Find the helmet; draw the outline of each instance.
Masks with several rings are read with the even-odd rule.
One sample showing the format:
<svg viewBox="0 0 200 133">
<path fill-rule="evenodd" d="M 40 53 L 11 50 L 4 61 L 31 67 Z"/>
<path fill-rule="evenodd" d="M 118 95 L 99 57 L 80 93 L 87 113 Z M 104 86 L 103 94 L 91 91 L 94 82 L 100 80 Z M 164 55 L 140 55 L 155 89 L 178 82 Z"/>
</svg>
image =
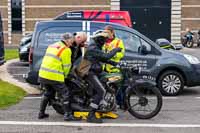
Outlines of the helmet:
<svg viewBox="0 0 200 133">
<path fill-rule="evenodd" d="M 109 34 L 105 32 L 103 31 L 105 30 L 99 30 L 95 32 L 94 32 L 93 36 L 90 38 L 93 38 L 95 42 L 99 45 L 104 45 L 109 36 Z"/>
</svg>

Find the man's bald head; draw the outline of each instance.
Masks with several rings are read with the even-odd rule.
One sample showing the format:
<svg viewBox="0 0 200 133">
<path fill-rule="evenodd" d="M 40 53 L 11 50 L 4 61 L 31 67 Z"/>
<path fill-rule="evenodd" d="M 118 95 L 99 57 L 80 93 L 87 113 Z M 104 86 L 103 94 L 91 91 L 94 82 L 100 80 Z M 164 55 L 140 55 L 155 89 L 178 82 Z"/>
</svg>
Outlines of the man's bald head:
<svg viewBox="0 0 200 133">
<path fill-rule="evenodd" d="M 87 40 L 87 34 L 84 32 L 77 32 L 73 35 L 76 35 L 74 36 L 76 44 L 81 46 L 84 45 L 84 44 Z"/>
</svg>

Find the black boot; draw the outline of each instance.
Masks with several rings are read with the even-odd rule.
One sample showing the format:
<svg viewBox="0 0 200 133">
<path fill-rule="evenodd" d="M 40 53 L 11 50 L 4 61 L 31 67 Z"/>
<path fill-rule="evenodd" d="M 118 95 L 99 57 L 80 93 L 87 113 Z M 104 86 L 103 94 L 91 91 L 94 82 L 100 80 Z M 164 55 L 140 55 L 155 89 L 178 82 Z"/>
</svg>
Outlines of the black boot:
<svg viewBox="0 0 200 133">
<path fill-rule="evenodd" d="M 64 115 L 64 121 L 77 121 L 82 119 L 75 117 L 74 116 L 70 108 L 69 102 L 68 104 L 63 104 L 65 114 Z"/>
<path fill-rule="evenodd" d="M 91 110 L 93 111 L 90 111 L 88 115 L 87 122 L 94 123 L 103 123 L 103 120 L 100 118 L 96 118 L 95 111 L 96 110 Z"/>
<path fill-rule="evenodd" d="M 46 114 L 45 111 L 49 101 L 48 97 L 44 96 L 41 101 L 40 106 L 40 111 L 38 115 L 38 119 L 42 119 L 50 117 L 49 116 L 49 114 Z"/>
<path fill-rule="evenodd" d="M 71 112 L 66 112 L 64 115 L 64 121 L 78 121 L 82 119 L 80 118 L 74 117 L 73 113 Z"/>
</svg>

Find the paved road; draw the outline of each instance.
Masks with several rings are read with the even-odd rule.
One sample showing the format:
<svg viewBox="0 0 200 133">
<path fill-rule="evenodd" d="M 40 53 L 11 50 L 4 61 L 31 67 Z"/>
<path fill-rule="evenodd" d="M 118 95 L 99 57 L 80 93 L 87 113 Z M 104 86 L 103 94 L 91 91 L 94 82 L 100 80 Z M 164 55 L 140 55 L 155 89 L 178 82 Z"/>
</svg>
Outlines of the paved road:
<svg viewBox="0 0 200 133">
<path fill-rule="evenodd" d="M 47 111 L 50 115 L 50 118 L 43 120 L 38 120 L 37 117 L 39 106 L 40 96 L 30 96 L 26 97 L 23 101 L 16 105 L 7 109 L 0 111 L 0 132 L 23 133 L 33 132 L 42 133 L 66 132 L 79 133 L 87 132 L 106 133 L 132 132 L 157 133 L 189 133 L 199 133 L 200 129 L 200 86 L 197 87 L 185 88 L 183 92 L 180 96 L 176 97 L 164 97 L 163 107 L 161 111 L 155 118 L 148 120 L 139 120 L 133 117 L 127 112 L 118 111 L 119 118 L 114 120 L 108 119 L 104 120 L 105 124 L 101 125 L 88 124 L 84 121 L 79 122 L 75 123 L 63 122 L 61 115 L 55 113 L 55 112 L 50 106 Z M 22 74 L 26 73 L 28 71 L 27 64 L 23 63 L 16 63 L 11 65 L 8 69 L 10 73 L 12 73 L 14 77 L 23 82 Z M 200 59 L 199 48 L 194 49 L 186 49 L 182 50 L 182 52 L 194 55 Z"/>
</svg>

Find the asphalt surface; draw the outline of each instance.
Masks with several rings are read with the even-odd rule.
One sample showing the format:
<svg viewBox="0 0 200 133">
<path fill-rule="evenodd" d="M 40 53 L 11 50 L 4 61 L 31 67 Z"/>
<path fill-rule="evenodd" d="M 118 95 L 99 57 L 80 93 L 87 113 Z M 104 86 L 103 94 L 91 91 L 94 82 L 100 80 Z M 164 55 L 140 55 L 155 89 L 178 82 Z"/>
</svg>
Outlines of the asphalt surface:
<svg viewBox="0 0 200 133">
<path fill-rule="evenodd" d="M 164 97 L 163 106 L 161 112 L 155 117 L 149 120 L 141 120 L 137 119 L 129 114 L 128 112 L 118 111 L 119 117 L 118 119 L 104 119 L 104 125 L 98 125 L 96 126 L 92 124 L 84 125 L 80 124 L 87 124 L 84 120 L 79 122 L 73 123 L 67 122 L 63 122 L 63 117 L 55 112 L 52 107 L 48 107 L 47 111 L 50 115 L 49 119 L 42 120 L 38 120 L 37 118 L 39 107 L 40 99 L 40 95 L 34 96 L 28 96 L 18 104 L 7 109 L 0 111 L 0 132 L 19 133 L 27 133 L 31 132 L 38 133 L 51 133 L 58 132 L 62 133 L 66 132 L 79 133 L 87 132 L 104 133 L 140 132 L 149 133 L 199 133 L 200 131 L 200 86 L 195 87 L 185 87 L 184 91 L 180 95 L 176 97 Z M 23 78 L 23 74 L 26 74 L 28 70 L 28 64 L 24 63 L 17 62 L 9 66 L 8 70 L 13 76 L 15 78 L 22 82 L 26 82 Z M 200 59 L 200 53 L 199 55 L 200 48 L 194 48 L 190 49 L 185 49 L 181 51 L 196 56 Z"/>
</svg>

